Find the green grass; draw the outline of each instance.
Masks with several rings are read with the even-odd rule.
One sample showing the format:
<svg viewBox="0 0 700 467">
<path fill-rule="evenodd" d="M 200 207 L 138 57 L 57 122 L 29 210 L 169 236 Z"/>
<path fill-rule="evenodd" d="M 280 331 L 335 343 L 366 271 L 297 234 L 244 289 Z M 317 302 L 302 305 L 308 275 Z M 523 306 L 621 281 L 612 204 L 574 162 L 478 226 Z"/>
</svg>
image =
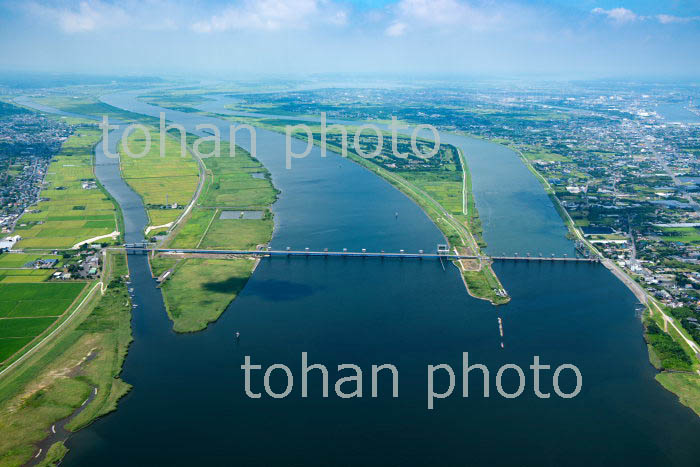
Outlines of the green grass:
<svg viewBox="0 0 700 467">
<path fill-rule="evenodd" d="M 268 243 L 272 235 L 273 227 L 274 227 L 271 213 L 267 212 L 263 219 L 220 219 L 221 213 L 220 211 L 216 218 L 212 223 L 203 240 L 200 246 L 201 248 L 222 249 L 227 248 L 249 250 L 256 249 L 257 245 Z"/>
<path fill-rule="evenodd" d="M 0 380 L 0 466 L 21 465 L 30 460 L 36 453 L 35 443 L 45 438 L 50 426 L 54 423 L 69 416 L 82 404 L 94 387 L 98 387 L 98 396 L 67 427 L 72 430 L 76 430 L 98 417 L 114 409 L 118 401 L 131 387 L 119 378 L 122 362 L 131 339 L 129 298 L 124 284 L 119 276 L 126 272 L 126 258 L 124 254 L 109 253 L 106 270 L 113 272 L 111 283 L 104 296 L 98 292 L 92 296 L 80 310 L 76 312 L 75 319 L 60 333 Z M 65 453 L 65 447 L 54 445 L 50 452 L 50 461 L 56 463 Z M 81 365 L 80 371 L 76 371 L 78 365 L 91 351 L 95 351 L 95 358 Z"/>
<path fill-rule="evenodd" d="M 14 232 L 22 237 L 16 248 L 41 248 L 52 249 L 70 248 L 78 242 L 94 237 L 105 235 L 117 230 L 117 210 L 111 199 L 101 188 L 88 190 L 82 188 L 82 180 L 95 180 L 93 169 L 94 145 L 101 139 L 101 133 L 96 127 L 80 127 L 63 145 L 61 150 L 48 167 L 45 180 L 46 185 L 41 192 L 41 197 L 49 200 L 40 202 L 20 218 Z"/>
<path fill-rule="evenodd" d="M 38 464 L 38 467 L 44 467 L 55 466 L 59 465 L 61 461 L 68 451 L 68 449 L 63 442 L 57 442 L 52 445 L 48 450 L 44 459 L 41 463 Z"/>
<path fill-rule="evenodd" d="M 195 208 L 186 220 L 184 224 L 176 231 L 175 237 L 169 245 L 173 248 L 196 248 L 215 214 L 215 209 L 209 209 Z"/>
<path fill-rule="evenodd" d="M 663 387 L 677 395 L 681 403 L 692 409 L 696 414 L 700 416 L 700 377 L 696 374 L 662 372 L 656 375 L 656 379 Z"/>
<path fill-rule="evenodd" d="M 149 258 L 150 263 L 153 276 L 157 278 L 162 274 L 169 269 L 173 268 L 181 260 L 178 258 L 176 258 L 165 256 L 158 255 L 153 258 Z"/>
<path fill-rule="evenodd" d="M 178 266 L 176 274 L 162 286 L 163 295 L 168 313 L 173 322 L 173 329 L 177 332 L 195 332 L 206 328 L 209 323 L 215 321 L 243 288 L 251 275 L 255 264 L 255 260 L 242 258 L 234 259 L 204 259 L 197 258 L 184 260 Z"/>
<path fill-rule="evenodd" d="M 61 256 L 23 253 L 9 253 L 5 254 L 0 254 L 0 268 L 21 268 L 28 263 L 40 259 L 58 259 L 60 264 Z"/>
<path fill-rule="evenodd" d="M 98 97 L 88 96 L 77 96 L 55 95 L 45 97 L 33 98 L 35 102 L 56 108 L 67 112 L 86 115 L 90 115 L 101 118 L 103 115 L 107 115 L 111 118 L 119 118 L 123 120 L 135 121 L 141 123 L 145 121 L 156 121 L 153 118 L 120 109 L 99 101 Z"/>
<path fill-rule="evenodd" d="M 142 198 L 147 208 L 152 225 L 162 225 L 176 220 L 182 213 L 184 208 L 191 200 L 196 190 L 199 179 L 199 170 L 198 165 L 189 152 L 182 158 L 179 141 L 169 136 L 165 137 L 165 157 L 160 157 L 160 141 L 159 130 L 150 127 L 150 133 L 151 142 L 149 151 L 142 157 L 132 158 L 125 153 L 124 148 L 120 144 L 120 161 L 123 178 Z M 141 130 L 131 133 L 128 139 L 129 149 L 134 154 L 139 154 L 146 149 L 146 137 Z M 178 209 L 159 209 L 161 205 L 171 205 L 176 203 L 182 208 Z"/>
<path fill-rule="evenodd" d="M 0 283 L 14 283 L 37 282 L 42 282 L 49 278 L 53 274 L 55 270 L 51 269 L 0 269 Z"/>
<path fill-rule="evenodd" d="M 261 163 L 242 148 L 237 147 L 235 157 L 230 157 L 230 147 L 228 142 L 221 142 L 221 157 L 204 159 L 204 163 L 207 170 L 207 181 L 204 192 L 197 204 L 208 207 L 233 208 L 252 210 L 264 208 L 275 202 L 278 192 L 272 185 L 269 172 Z M 211 149 L 204 143 L 200 149 L 205 152 Z M 252 174 L 261 174 L 262 178 L 255 178 Z"/>
<path fill-rule="evenodd" d="M 85 288 L 86 282 L 48 283 L 27 283 L 7 284 L 3 282 L 0 286 L 0 362 L 7 360 L 26 345 L 56 322 L 57 318 L 65 312 Z"/>
<path fill-rule="evenodd" d="M 674 227 L 672 228 L 666 227 L 661 229 L 664 233 L 664 235 L 660 237 L 663 241 L 670 242 L 690 243 L 695 244 L 700 243 L 700 229 L 693 227 Z"/>
<path fill-rule="evenodd" d="M 11 318 L 0 320 L 0 340 L 4 339 L 13 338 L 33 337 L 41 333 L 52 324 L 56 319 L 52 317 L 46 318 Z"/>
<path fill-rule="evenodd" d="M 502 297 L 495 292 L 502 287 L 490 268 L 485 267 L 478 271 L 462 271 L 463 276 L 468 288 L 469 292 L 476 297 L 486 299 L 490 301 L 494 304 L 504 304 L 511 300 L 507 297 Z"/>
<path fill-rule="evenodd" d="M 660 365 L 662 369 L 667 369 L 685 371 L 692 371 L 693 368 L 691 359 L 681 345 L 670 335 L 664 332 L 659 326 L 655 320 L 648 318 L 645 321 L 645 338 L 647 342 L 653 349 L 653 351 L 657 358 L 655 362 Z"/>
</svg>

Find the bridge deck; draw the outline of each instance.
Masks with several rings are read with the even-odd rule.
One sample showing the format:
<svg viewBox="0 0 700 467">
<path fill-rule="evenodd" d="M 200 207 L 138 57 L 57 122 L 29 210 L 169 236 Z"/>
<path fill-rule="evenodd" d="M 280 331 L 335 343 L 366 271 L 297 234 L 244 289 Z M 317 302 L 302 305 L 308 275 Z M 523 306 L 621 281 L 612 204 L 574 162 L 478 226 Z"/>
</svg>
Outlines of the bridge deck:
<svg viewBox="0 0 700 467">
<path fill-rule="evenodd" d="M 191 249 L 143 248 L 126 246 L 126 251 L 148 253 L 152 251 L 158 253 L 185 254 L 205 254 L 210 255 L 214 254 L 269 257 L 274 256 L 308 256 L 335 257 L 364 257 L 433 259 L 444 258 L 449 260 L 474 259 L 501 261 L 532 261 L 536 262 L 545 261 L 590 262 L 598 262 L 597 258 L 556 257 L 548 256 L 493 256 L 459 255 L 451 253 L 421 253 L 393 252 L 320 251 L 304 250 L 227 250 Z"/>
</svg>

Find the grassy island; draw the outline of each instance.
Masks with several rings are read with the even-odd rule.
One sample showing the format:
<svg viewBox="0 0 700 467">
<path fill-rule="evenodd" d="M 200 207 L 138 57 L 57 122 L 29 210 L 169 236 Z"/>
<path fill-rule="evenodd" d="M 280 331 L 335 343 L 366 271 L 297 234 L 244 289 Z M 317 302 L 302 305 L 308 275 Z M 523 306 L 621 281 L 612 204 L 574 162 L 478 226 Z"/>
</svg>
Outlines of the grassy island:
<svg viewBox="0 0 700 467">
<path fill-rule="evenodd" d="M 278 191 L 272 185 L 270 174 L 263 165 L 240 147 L 236 148 L 236 157 L 229 157 L 229 142 L 221 142 L 222 157 L 203 159 L 204 171 L 204 186 L 191 212 L 177 225 L 173 227 L 163 244 L 173 248 L 240 249 L 255 249 L 260 245 L 266 245 L 272 237 L 274 223 L 270 205 L 277 199 Z M 165 305 L 176 332 L 194 332 L 204 329 L 221 315 L 242 289 L 254 271 L 257 261 L 253 259 L 236 257 L 223 259 L 219 254 L 215 258 L 204 255 L 159 255 L 151 259 L 152 274 L 156 277 L 165 277 L 162 287 Z M 210 151 L 206 142 L 201 145 L 201 152 Z M 190 136 L 187 141 L 191 143 L 195 138 Z"/>
</svg>

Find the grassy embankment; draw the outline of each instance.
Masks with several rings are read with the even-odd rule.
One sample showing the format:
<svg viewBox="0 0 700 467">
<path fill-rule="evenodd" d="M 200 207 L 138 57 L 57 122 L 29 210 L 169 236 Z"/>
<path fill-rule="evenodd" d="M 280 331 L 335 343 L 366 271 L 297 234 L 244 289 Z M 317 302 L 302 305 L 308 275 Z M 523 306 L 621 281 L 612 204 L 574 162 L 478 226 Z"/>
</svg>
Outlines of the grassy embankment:
<svg viewBox="0 0 700 467">
<path fill-rule="evenodd" d="M 96 398 L 69 424 L 68 429 L 76 430 L 86 425 L 96 418 L 115 409 L 118 399 L 128 392 L 130 386 L 118 377 L 131 338 L 129 297 L 122 276 L 127 274 L 125 254 L 109 253 L 103 279 L 110 285 L 102 296 L 98 287 L 62 331 L 47 341 L 19 365 L 0 377 L 0 466 L 22 465 L 36 454 L 35 444 L 49 435 L 51 425 L 71 415 L 83 402 L 94 389 L 99 389 Z M 65 447 L 58 443 L 50 451 L 51 460 L 59 460 L 65 452 Z"/>
<path fill-rule="evenodd" d="M 355 151 L 352 135 L 357 129 L 348 126 L 348 157 L 386 180 L 417 203 L 445 235 L 452 250 L 457 250 L 460 254 L 479 256 L 485 244 L 481 236 L 482 228 L 471 190 L 471 176 L 463 156 L 453 146 L 443 144 L 436 155 L 428 159 L 422 159 L 413 155 L 410 138 L 400 135 L 397 139 L 397 150 L 403 154 L 409 154 L 408 158 L 398 158 L 393 154 L 390 133 L 383 134 L 384 142 L 380 154 L 370 159 L 362 157 Z M 454 262 L 460 270 L 469 293 L 474 297 L 487 300 L 496 305 L 506 303 L 510 300 L 488 262 L 483 260 L 463 260 Z M 298 124 L 300 122 L 272 119 L 256 119 L 255 124 L 284 134 L 286 125 Z M 366 153 L 373 153 L 378 143 L 376 135 L 369 132 L 360 137 L 360 148 Z M 327 138 L 327 149 L 337 153 L 342 153 L 341 133 L 329 131 Z M 315 144 L 321 145 L 320 124 L 312 122 L 303 122 L 311 128 Z M 433 148 L 433 141 L 418 138 L 417 145 L 420 152 L 427 153 Z M 303 140 L 308 138 L 304 131 L 297 131 L 294 136 Z"/>
<path fill-rule="evenodd" d="M 204 188 L 193 210 L 172 233 L 166 244 L 173 248 L 237 249 L 254 249 L 261 244 L 267 244 L 271 238 L 274 225 L 272 214 L 269 207 L 276 199 L 278 192 L 273 186 L 268 172 L 261 163 L 239 147 L 234 158 L 229 157 L 229 147 L 227 142 L 222 142 L 220 158 L 205 158 L 206 177 Z M 209 258 L 189 258 L 159 255 L 151 259 L 151 266 L 154 276 L 158 276 L 171 269 L 170 278 L 163 284 L 162 289 L 167 311 L 177 332 L 194 332 L 204 329 L 211 322 L 216 320 L 242 289 L 254 270 L 257 261 L 246 258 L 213 259 Z M 220 218 L 224 212 L 262 211 L 262 219 L 244 219 L 236 215 L 231 219 Z M 211 149 L 204 143 L 200 149 L 204 154 Z M 189 137 L 190 144 L 195 138 Z"/>
<path fill-rule="evenodd" d="M 39 249 L 70 248 L 81 241 L 113 233 L 119 229 L 119 213 L 109 195 L 99 185 L 94 189 L 83 189 L 82 185 L 83 181 L 96 181 L 93 170 L 94 147 L 101 137 L 101 132 L 94 126 L 85 126 L 79 128 L 63 145 L 61 150 L 48 167 L 44 186 L 40 196 L 46 201 L 41 201 L 21 217 L 14 232 L 22 237 L 17 247 L 27 249 L 35 248 Z M 110 237 L 99 242 L 113 242 Z"/>
</svg>

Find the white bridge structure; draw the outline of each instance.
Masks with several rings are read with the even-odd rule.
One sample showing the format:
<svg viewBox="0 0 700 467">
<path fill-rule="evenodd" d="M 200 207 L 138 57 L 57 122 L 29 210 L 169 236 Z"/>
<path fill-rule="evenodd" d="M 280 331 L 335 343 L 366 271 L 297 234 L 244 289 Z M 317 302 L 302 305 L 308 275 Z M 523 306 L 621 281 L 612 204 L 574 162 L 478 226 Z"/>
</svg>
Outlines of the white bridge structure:
<svg viewBox="0 0 700 467">
<path fill-rule="evenodd" d="M 211 249 L 190 249 L 152 248 L 146 243 L 124 244 L 127 253 L 138 254 L 158 253 L 177 254 L 233 255 L 244 256 L 269 257 L 292 256 L 317 257 L 367 257 L 390 258 L 439 259 L 457 260 L 464 259 L 503 261 L 520 261 L 541 262 L 546 261 L 563 262 L 600 262 L 598 257 L 583 257 L 555 256 L 554 254 L 547 256 L 540 253 L 536 255 L 527 254 L 521 257 L 517 252 L 511 255 L 494 256 L 482 255 L 462 255 L 450 252 L 444 249 L 434 253 L 426 253 L 423 249 L 416 252 L 407 252 L 403 250 L 396 252 L 371 252 L 364 249 L 360 251 L 349 251 L 345 248 L 340 251 L 330 251 L 326 248 L 322 250 L 312 250 L 308 248 L 301 250 L 294 250 L 289 247 L 283 250 L 274 250 L 270 248 L 263 248 L 255 250 Z"/>
</svg>

